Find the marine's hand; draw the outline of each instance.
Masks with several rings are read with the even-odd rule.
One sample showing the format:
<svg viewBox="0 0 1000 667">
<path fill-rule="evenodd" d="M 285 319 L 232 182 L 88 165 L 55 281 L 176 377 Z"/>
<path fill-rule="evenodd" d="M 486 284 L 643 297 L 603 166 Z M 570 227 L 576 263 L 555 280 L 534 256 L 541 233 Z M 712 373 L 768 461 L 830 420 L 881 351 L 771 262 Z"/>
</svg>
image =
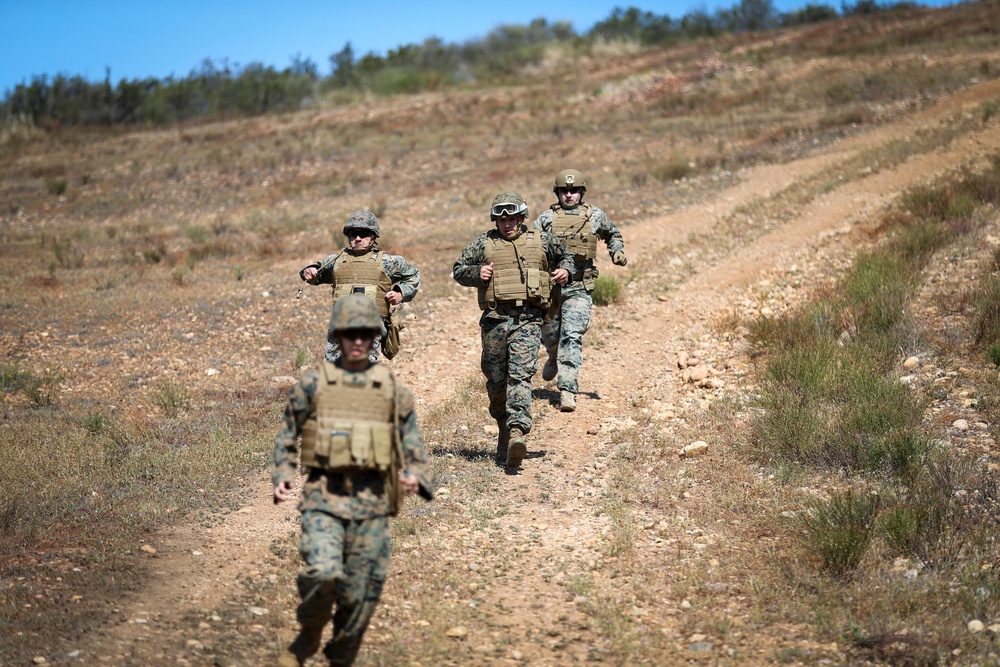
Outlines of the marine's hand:
<svg viewBox="0 0 1000 667">
<path fill-rule="evenodd" d="M 493 265 L 491 262 L 490 264 L 482 265 L 480 269 L 480 277 L 484 282 L 488 282 L 491 278 L 493 274 Z"/>
<path fill-rule="evenodd" d="M 419 492 L 420 487 L 418 479 L 412 475 L 400 471 L 400 483 L 405 494 L 412 495 Z"/>
<path fill-rule="evenodd" d="M 569 272 L 565 269 L 559 269 L 553 270 L 551 274 L 553 281 L 562 286 L 566 285 L 569 280 Z"/>
<path fill-rule="evenodd" d="M 318 274 L 318 268 L 311 266 L 306 268 L 302 271 L 302 275 L 306 282 L 313 284 L 313 282 L 316 278 Z"/>
<path fill-rule="evenodd" d="M 293 486 L 292 482 L 284 481 L 274 486 L 273 495 L 274 503 L 277 504 L 286 500 L 291 496 Z"/>
<path fill-rule="evenodd" d="M 627 258 L 623 250 L 613 252 L 612 261 L 616 265 L 621 266 L 625 266 L 627 263 Z"/>
<path fill-rule="evenodd" d="M 403 301 L 402 295 L 399 291 L 393 290 L 389 290 L 386 294 L 385 298 L 388 303 L 392 305 L 398 305 Z"/>
</svg>

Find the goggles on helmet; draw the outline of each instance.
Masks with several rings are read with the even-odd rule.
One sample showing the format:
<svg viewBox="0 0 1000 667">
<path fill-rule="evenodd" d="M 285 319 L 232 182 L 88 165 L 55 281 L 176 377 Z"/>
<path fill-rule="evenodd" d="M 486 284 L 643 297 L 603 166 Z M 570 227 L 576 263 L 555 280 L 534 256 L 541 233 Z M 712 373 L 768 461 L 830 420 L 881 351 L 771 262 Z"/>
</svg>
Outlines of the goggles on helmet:
<svg viewBox="0 0 1000 667">
<path fill-rule="evenodd" d="M 491 209 L 492 216 L 496 218 L 505 217 L 513 217 L 521 214 L 528 209 L 525 204 L 518 204 L 511 202 L 507 202 L 494 205 Z"/>
</svg>

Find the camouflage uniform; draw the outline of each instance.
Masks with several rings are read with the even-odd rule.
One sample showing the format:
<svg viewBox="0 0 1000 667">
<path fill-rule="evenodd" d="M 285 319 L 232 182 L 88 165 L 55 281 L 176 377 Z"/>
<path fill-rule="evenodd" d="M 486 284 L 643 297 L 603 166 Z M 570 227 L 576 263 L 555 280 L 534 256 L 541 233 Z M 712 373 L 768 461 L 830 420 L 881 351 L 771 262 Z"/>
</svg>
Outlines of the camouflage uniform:
<svg viewBox="0 0 1000 667">
<path fill-rule="evenodd" d="M 381 252 L 377 242 L 380 235 L 380 228 L 377 216 L 369 210 L 357 210 L 350 214 L 342 230 L 345 236 L 352 230 L 362 230 L 372 236 L 372 243 L 368 248 L 357 250 L 348 246 L 342 252 L 331 255 L 300 270 L 300 278 L 306 280 L 304 273 L 307 269 L 313 268 L 317 269 L 317 274 L 309 283 L 314 284 L 331 284 L 335 304 L 338 285 L 336 284 L 337 260 L 344 254 L 350 255 L 350 259 L 362 257 L 367 254 Z M 381 265 L 382 271 L 391 283 L 391 289 L 399 292 L 403 302 L 411 302 L 420 286 L 420 277 L 417 268 L 400 256 L 387 254 L 383 252 L 381 256 Z M 341 355 L 337 342 L 328 336 L 324 357 L 331 362 L 335 362 Z M 377 362 L 382 346 L 382 335 L 377 335 L 371 348 L 370 359 L 372 363 Z M 391 311 L 388 304 L 382 303 L 385 330 L 389 331 Z M 345 288 L 358 286 L 349 282 Z M 383 297 L 373 295 L 377 300 Z M 363 284 L 370 285 L 366 279 Z"/>
<path fill-rule="evenodd" d="M 541 328 L 545 312 L 541 307 L 528 303 L 518 307 L 512 302 L 501 302 L 494 308 L 484 310 L 480 320 L 482 347 L 481 367 L 486 379 L 490 413 L 502 431 L 517 427 L 526 435 L 532 427 L 531 409 L 531 380 L 537 370 Z M 480 268 L 487 263 L 486 246 L 488 239 L 504 239 L 495 228 L 467 245 L 453 267 L 453 276 L 458 283 L 465 286 L 482 288 L 488 285 L 480 276 Z M 575 264 L 559 238 L 542 231 L 540 239 L 550 272 L 560 268 L 572 272 Z"/>
<path fill-rule="evenodd" d="M 582 338 L 589 328 L 591 316 L 593 286 L 589 281 L 585 284 L 583 278 L 584 271 L 590 268 L 595 279 L 598 272 L 593 260 L 577 261 L 572 271 L 572 283 L 563 287 L 554 297 L 558 300 L 552 320 L 544 325 L 541 332 L 542 341 L 550 358 L 558 361 L 557 387 L 562 391 L 579 393 L 578 374 L 583 361 Z M 600 208 L 590 206 L 590 231 L 606 244 L 609 256 L 614 257 L 615 253 L 625 251 L 621 233 Z M 540 215 L 532 224 L 534 228 L 552 233 L 553 210 L 559 206 L 558 202 Z M 581 205 L 574 210 L 583 210 Z"/>
<path fill-rule="evenodd" d="M 333 615 L 333 636 L 323 650 L 332 665 L 352 665 L 380 596 L 387 574 L 390 545 L 388 520 L 390 505 L 386 479 L 376 472 L 330 472 L 323 469 L 307 468 L 302 471 L 306 478 L 301 491 L 302 534 L 299 547 L 305 566 L 298 575 L 297 584 L 302 601 L 297 610 L 297 617 L 303 629 L 321 630 Z M 300 435 L 310 413 L 314 411 L 320 372 L 312 369 L 289 392 L 283 425 L 276 435 L 272 477 L 274 485 L 295 480 Z M 417 424 L 413 395 L 401 385 L 397 393 L 402 446 L 406 472 L 418 479 L 422 496 L 431 500 L 431 484 L 426 471 L 426 456 Z M 362 382 L 373 369 L 369 368 L 356 374 Z"/>
</svg>

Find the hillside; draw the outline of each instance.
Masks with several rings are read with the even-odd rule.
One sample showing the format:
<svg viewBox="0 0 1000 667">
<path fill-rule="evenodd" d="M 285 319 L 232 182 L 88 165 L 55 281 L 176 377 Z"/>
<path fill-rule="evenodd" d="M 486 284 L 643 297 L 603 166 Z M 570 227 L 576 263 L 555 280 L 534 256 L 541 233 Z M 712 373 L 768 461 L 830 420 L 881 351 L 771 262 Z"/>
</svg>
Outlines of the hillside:
<svg viewBox="0 0 1000 667">
<path fill-rule="evenodd" d="M 953 613 L 915 606 L 909 617 L 940 614 L 938 631 L 859 595 L 851 607 L 833 599 L 846 580 L 819 573 L 784 514 L 844 483 L 836 469 L 810 475 L 761 463 L 746 452 L 760 365 L 746 337 L 755 320 L 791 311 L 834 285 L 860 251 L 884 242 L 884 212 L 909 188 L 983 166 L 1000 150 L 1000 3 L 993 1 L 864 17 L 659 51 L 605 44 L 584 57 L 556 51 L 518 85 L 383 98 L 280 115 L 146 129 L 5 129 L 0 137 L 0 348 L 3 378 L 0 569 L 2 664 L 269 664 L 295 633 L 297 514 L 291 504 L 272 507 L 268 469 L 272 440 L 290 380 L 320 358 L 329 308 L 327 288 L 299 288 L 298 268 L 341 247 L 343 220 L 356 207 L 378 212 L 387 248 L 420 266 L 424 286 L 405 312 L 404 349 L 391 367 L 414 391 L 439 490 L 434 504 L 412 501 L 394 525 L 393 563 L 383 603 L 366 637 L 361 665 L 532 664 L 818 663 L 979 664 L 996 659 L 992 633 L 966 633 L 966 608 L 978 609 L 986 626 L 1000 622 L 995 579 L 960 581 L 921 598 Z M 624 299 L 598 310 L 586 339 L 579 411 L 568 416 L 552 408 L 558 392 L 536 376 L 535 427 L 523 473 L 509 476 L 493 464 L 474 294 L 450 280 L 451 265 L 464 245 L 488 227 L 487 203 L 500 190 L 524 194 L 532 219 L 552 201 L 551 178 L 568 165 L 588 175 L 588 198 L 620 226 L 630 259 L 628 267 L 598 266 L 622 286 Z M 983 355 L 974 355 L 964 292 L 983 277 L 1000 233 L 994 208 L 967 241 L 941 252 L 926 270 L 927 286 L 912 309 L 925 334 L 899 357 L 917 356 L 939 395 L 926 409 L 935 433 L 991 463 L 997 458 Z M 676 450 L 698 439 L 710 443 L 705 457 L 680 459 Z M 879 572 L 888 596 L 900 586 L 891 557 Z M 709 367 L 713 382 L 691 383 L 687 365 Z M 945 428 L 961 417 L 974 426 L 969 432 Z M 894 643 L 851 641 L 861 637 L 895 636 Z"/>
</svg>

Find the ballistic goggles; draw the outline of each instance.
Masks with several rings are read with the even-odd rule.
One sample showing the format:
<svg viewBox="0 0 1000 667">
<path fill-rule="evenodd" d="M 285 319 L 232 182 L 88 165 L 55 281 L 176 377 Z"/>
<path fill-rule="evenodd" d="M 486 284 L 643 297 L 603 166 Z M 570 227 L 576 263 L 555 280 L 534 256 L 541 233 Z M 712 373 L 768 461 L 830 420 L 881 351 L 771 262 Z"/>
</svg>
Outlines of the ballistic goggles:
<svg viewBox="0 0 1000 667">
<path fill-rule="evenodd" d="M 495 218 L 508 217 L 512 217 L 523 214 L 527 209 L 527 205 L 523 203 L 519 204 L 511 202 L 497 204 L 492 206 L 491 211 L 491 215 Z"/>
</svg>

